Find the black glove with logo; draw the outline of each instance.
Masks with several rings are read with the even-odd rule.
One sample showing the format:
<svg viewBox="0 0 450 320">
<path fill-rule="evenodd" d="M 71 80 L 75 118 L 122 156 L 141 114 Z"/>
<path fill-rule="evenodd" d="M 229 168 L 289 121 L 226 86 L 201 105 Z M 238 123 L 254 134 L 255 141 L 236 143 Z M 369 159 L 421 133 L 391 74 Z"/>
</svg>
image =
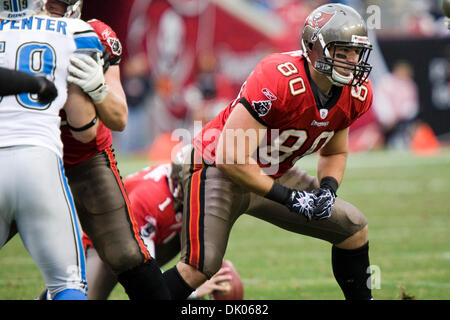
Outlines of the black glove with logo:
<svg viewBox="0 0 450 320">
<path fill-rule="evenodd" d="M 325 219 L 331 217 L 332 211 L 335 202 L 337 187 L 338 189 L 338 183 L 336 179 L 332 177 L 327 176 L 322 179 L 320 184 L 320 188 L 312 190 L 312 192 L 316 197 L 316 217 L 319 219 Z"/>
<path fill-rule="evenodd" d="M 311 192 L 296 190 L 291 190 L 291 196 L 285 204 L 289 209 L 291 211 L 299 214 L 305 217 L 309 221 L 313 219 L 317 220 L 316 216 L 317 210 L 316 206 L 317 198 L 315 194 Z"/>
<path fill-rule="evenodd" d="M 307 221 L 327 219 L 331 216 L 332 209 L 336 198 L 329 188 L 323 188 L 315 189 L 310 192 L 306 191 L 291 189 L 285 187 L 275 182 L 269 192 L 265 197 L 269 199 L 285 205 L 290 211 L 306 217 Z"/>
<path fill-rule="evenodd" d="M 333 207 L 335 202 L 335 196 L 332 191 L 326 188 L 319 188 L 311 191 L 311 192 L 315 197 L 315 205 L 314 218 L 317 220 L 326 219 L 331 216 Z"/>
</svg>

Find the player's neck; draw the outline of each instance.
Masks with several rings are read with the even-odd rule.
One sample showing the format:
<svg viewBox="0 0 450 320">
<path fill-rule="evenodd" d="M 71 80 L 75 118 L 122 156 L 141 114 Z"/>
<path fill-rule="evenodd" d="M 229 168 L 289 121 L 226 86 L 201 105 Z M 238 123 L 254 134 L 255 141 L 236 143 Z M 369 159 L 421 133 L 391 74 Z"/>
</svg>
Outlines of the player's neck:
<svg viewBox="0 0 450 320">
<path fill-rule="evenodd" d="M 324 75 L 318 72 L 308 63 L 311 79 L 312 79 L 321 92 L 327 95 L 330 91 L 332 87 L 332 84 L 328 78 Z"/>
</svg>

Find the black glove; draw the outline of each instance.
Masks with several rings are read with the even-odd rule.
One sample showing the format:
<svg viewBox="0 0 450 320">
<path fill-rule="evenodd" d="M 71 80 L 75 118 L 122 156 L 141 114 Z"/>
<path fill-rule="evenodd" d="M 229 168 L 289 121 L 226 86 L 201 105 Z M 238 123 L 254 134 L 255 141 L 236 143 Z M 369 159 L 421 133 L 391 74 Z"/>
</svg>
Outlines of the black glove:
<svg viewBox="0 0 450 320">
<path fill-rule="evenodd" d="M 37 92 L 38 96 L 38 102 L 43 105 L 46 105 L 50 103 L 57 97 L 58 93 L 56 88 L 53 82 L 50 81 L 44 77 L 40 76 L 38 76 L 39 91 Z"/>
<path fill-rule="evenodd" d="M 313 220 L 320 220 L 330 218 L 335 200 L 335 194 L 330 189 L 323 187 L 315 189 L 310 192 L 292 189 L 283 186 L 275 182 L 269 192 L 265 197 L 284 205 L 292 212 L 302 215 L 309 221 Z"/>
<path fill-rule="evenodd" d="M 326 219 L 330 217 L 332 213 L 332 211 L 335 201 L 336 196 L 336 192 L 338 188 L 338 184 L 337 180 L 333 177 L 329 176 L 322 178 L 320 184 L 320 188 L 310 191 L 316 196 L 316 200 L 315 204 L 316 208 L 315 217 L 318 219 Z"/>
<path fill-rule="evenodd" d="M 318 220 L 325 219 L 329 218 L 331 216 L 336 197 L 333 192 L 329 189 L 325 188 L 319 188 L 311 191 L 311 192 L 315 197 L 315 204 L 314 219 Z"/>
<path fill-rule="evenodd" d="M 299 214 L 305 217 L 309 222 L 311 219 L 315 219 L 316 209 L 316 198 L 315 194 L 305 191 L 296 190 L 292 190 L 289 198 L 285 204 L 289 209 L 291 211 Z"/>
</svg>

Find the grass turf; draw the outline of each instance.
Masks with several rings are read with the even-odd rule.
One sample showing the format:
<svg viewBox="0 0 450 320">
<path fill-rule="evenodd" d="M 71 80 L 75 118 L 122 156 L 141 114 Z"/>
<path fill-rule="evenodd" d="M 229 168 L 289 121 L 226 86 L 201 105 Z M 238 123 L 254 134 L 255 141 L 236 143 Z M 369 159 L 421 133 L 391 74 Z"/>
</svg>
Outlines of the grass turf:
<svg viewBox="0 0 450 320">
<path fill-rule="evenodd" d="M 360 208 L 369 220 L 370 257 L 375 279 L 373 294 L 375 299 L 398 299 L 409 297 L 420 299 L 450 299 L 450 203 L 450 150 L 443 150 L 439 155 L 432 157 L 419 157 L 407 152 L 375 152 L 350 155 L 343 183 L 338 192 L 339 196 Z M 288 232 L 249 216 L 242 215 L 233 228 L 225 258 L 231 260 L 243 279 L 246 299 L 288 299 L 344 299 L 342 294 L 332 274 L 330 259 L 331 248 L 328 243 Z M 20 236 L 13 239 L 0 250 L 0 300 L 32 299 L 39 294 L 44 287 L 42 277 L 20 241 Z M 147 165 L 145 159 L 119 157 L 118 164 L 123 177 Z M 298 165 L 312 174 L 316 173 L 316 156 L 312 155 L 299 161 Z M 117 286 L 109 299 L 128 299 L 122 288 Z M 165 266 L 172 267 L 176 259 Z"/>
</svg>

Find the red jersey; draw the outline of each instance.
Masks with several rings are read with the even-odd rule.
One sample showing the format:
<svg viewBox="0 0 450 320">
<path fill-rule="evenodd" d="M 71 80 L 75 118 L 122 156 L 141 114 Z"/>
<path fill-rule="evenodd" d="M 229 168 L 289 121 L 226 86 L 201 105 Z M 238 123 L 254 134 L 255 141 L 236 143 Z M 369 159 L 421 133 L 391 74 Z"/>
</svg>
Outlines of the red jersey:
<svg viewBox="0 0 450 320">
<path fill-rule="evenodd" d="M 148 167 L 140 171 L 125 178 L 123 182 L 131 205 L 131 211 L 139 228 L 142 237 L 144 241 L 150 249 L 149 240 L 157 245 L 169 240 L 181 231 L 182 221 L 182 212 L 175 213 L 174 208 L 174 200 L 168 184 L 168 177 L 170 164 L 163 164 L 150 168 Z M 84 245 L 92 245 L 85 234 L 83 238 Z"/>
<path fill-rule="evenodd" d="M 196 149 L 207 163 L 215 164 L 215 150 L 218 139 L 228 118 L 237 102 L 241 102 L 255 119 L 268 128 L 267 143 L 274 150 L 278 151 L 278 155 L 261 145 L 258 149 L 258 162 L 267 174 L 275 178 L 280 177 L 302 157 L 319 150 L 331 139 L 335 132 L 347 128 L 370 108 L 373 97 L 372 88 L 369 81 L 358 87 L 343 86 L 334 88 L 335 92 L 328 105 L 319 109 L 314 96 L 312 84 L 309 80 L 309 74 L 308 65 L 300 50 L 292 52 L 271 54 L 258 63 L 242 87 L 238 97 L 210 122 L 205 127 L 200 134 L 195 137 L 193 143 Z"/>
<path fill-rule="evenodd" d="M 100 120 L 96 137 L 88 143 L 81 143 L 73 137 L 67 125 L 61 125 L 61 136 L 63 144 L 63 155 L 64 165 L 66 168 L 77 164 L 89 159 L 90 158 L 100 151 L 112 145 L 112 133 Z M 109 26 L 98 20 L 93 19 L 88 21 L 101 40 L 102 44 L 110 55 L 109 61 L 111 65 L 117 65 L 120 61 L 122 50 L 121 44 L 114 31 Z M 63 109 L 59 114 L 64 122 L 66 119 L 66 115 Z"/>
</svg>

